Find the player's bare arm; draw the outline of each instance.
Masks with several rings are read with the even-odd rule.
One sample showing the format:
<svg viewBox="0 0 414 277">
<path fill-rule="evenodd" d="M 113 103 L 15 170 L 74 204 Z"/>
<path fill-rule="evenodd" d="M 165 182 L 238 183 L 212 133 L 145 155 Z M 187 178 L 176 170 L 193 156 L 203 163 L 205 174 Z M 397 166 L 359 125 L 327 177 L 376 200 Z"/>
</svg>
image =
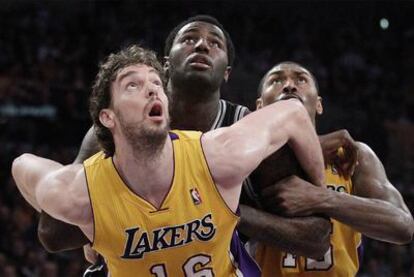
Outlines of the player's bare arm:
<svg viewBox="0 0 414 277">
<path fill-rule="evenodd" d="M 39 211 L 44 210 L 52 216 L 58 219 L 68 223 L 80 226 L 85 233 L 91 238 L 92 236 L 92 225 L 91 223 L 92 213 L 86 186 L 86 182 L 83 165 L 75 165 L 63 166 L 56 162 L 29 154 L 24 154 L 14 160 L 12 167 L 12 173 L 17 186 L 29 203 Z"/>
<path fill-rule="evenodd" d="M 241 220 L 239 224 L 239 230 L 244 234 L 257 241 L 273 245 L 279 249 L 296 255 L 317 258 L 325 254 L 329 247 L 330 237 L 330 224 L 328 219 L 320 216 L 312 215 L 304 217 L 286 217 L 263 211 L 251 206 L 240 205 L 241 216 Z M 319 136 L 326 165 L 327 164 L 335 164 L 340 168 L 339 172 L 346 178 L 350 178 L 357 162 L 358 152 L 358 146 L 349 134 L 347 130 L 339 130 L 320 136 Z M 269 212 L 275 207 L 272 199 L 264 204 Z M 340 147 L 345 151 L 346 154 L 339 158 L 337 154 Z M 276 181 L 277 178 L 270 178 Z"/>
<path fill-rule="evenodd" d="M 372 149 L 367 145 L 362 143 L 358 143 L 359 151 L 358 165 L 352 178 L 355 190 L 355 196 L 353 197 L 348 195 L 344 196 L 340 194 L 335 197 L 332 201 L 339 201 L 336 206 L 341 210 L 333 209 L 330 215 L 335 218 L 351 226 L 368 237 L 379 240 L 399 244 L 407 243 L 411 241 L 414 233 L 414 223 L 413 218 L 400 193 L 392 184 L 388 179 L 382 163 Z"/>
<path fill-rule="evenodd" d="M 352 178 L 354 186 L 354 195 L 339 193 L 329 190 L 322 190 L 315 187 L 311 187 L 304 181 L 296 177 L 291 177 L 282 181 L 289 183 L 289 186 L 280 186 L 276 188 L 270 188 L 264 193 L 269 197 L 267 201 L 278 201 L 279 210 L 290 216 L 298 216 L 319 213 L 323 213 L 345 224 L 349 225 L 356 230 L 371 238 L 392 243 L 400 244 L 409 243 L 412 239 L 414 228 L 413 219 L 401 195 L 388 179 L 381 161 L 369 147 L 362 143 L 358 143 L 359 151 L 358 165 Z M 278 195 L 277 199 L 270 196 Z"/>
<path fill-rule="evenodd" d="M 38 227 L 38 236 L 40 241 L 46 250 L 50 252 L 55 252 L 79 248 L 88 243 L 89 241 L 83 233 L 77 226 L 65 223 L 54 218 L 42 210 L 40 217 Z M 92 126 L 86 134 L 82 142 L 80 149 L 76 158 L 73 164 L 81 164 L 86 159 L 101 150 L 100 149 Z M 68 239 L 62 240 L 61 238 L 63 234 Z"/>
<path fill-rule="evenodd" d="M 328 219 L 317 216 L 313 216 L 294 218 L 285 217 L 273 214 L 245 205 L 240 205 L 241 220 L 237 228 L 244 234 L 257 241 L 269 244 L 283 251 L 298 255 L 317 259 L 324 255 L 329 247 L 330 224 Z"/>
<path fill-rule="evenodd" d="M 302 104 L 296 100 L 289 100 L 276 103 L 250 114 L 240 121 L 231 126 L 206 133 L 202 140 L 206 156 L 214 179 L 219 186 L 220 191 L 230 207 L 235 211 L 239 202 L 230 197 L 236 193 L 240 193 L 241 183 L 258 165 L 265 158 L 287 143 L 294 151 L 301 165 L 314 183 L 323 186 L 324 180 L 324 168 L 321 148 L 313 126 Z"/>
</svg>

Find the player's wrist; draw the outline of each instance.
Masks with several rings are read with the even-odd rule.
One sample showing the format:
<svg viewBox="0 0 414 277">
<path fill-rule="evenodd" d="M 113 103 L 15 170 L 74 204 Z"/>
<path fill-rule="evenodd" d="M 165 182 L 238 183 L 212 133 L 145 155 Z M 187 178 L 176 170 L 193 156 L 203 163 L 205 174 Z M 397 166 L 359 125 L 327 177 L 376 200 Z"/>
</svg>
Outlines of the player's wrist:
<svg viewBox="0 0 414 277">
<path fill-rule="evenodd" d="M 317 204 L 314 208 L 314 213 L 318 213 L 329 214 L 329 213 L 335 205 L 336 201 L 337 201 L 336 196 L 331 190 L 325 188 L 321 188 L 318 197 L 319 200 Z"/>
</svg>

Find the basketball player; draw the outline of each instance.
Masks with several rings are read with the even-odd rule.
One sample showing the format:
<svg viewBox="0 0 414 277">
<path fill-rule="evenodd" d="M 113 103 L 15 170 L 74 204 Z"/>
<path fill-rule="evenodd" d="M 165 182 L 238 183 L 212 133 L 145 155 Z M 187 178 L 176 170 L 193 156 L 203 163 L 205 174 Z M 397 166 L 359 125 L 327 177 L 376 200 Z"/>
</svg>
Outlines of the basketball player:
<svg viewBox="0 0 414 277">
<path fill-rule="evenodd" d="M 64 166 L 56 162 L 29 154 L 24 154 L 13 161 L 12 174 L 20 191 L 28 202 L 39 211 L 44 210 L 57 219 L 78 226 L 93 245 L 94 249 L 104 257 L 112 276 L 241 276 L 259 276 L 259 272 L 251 262 L 248 267 L 243 267 L 246 263 L 234 255 L 232 247 L 238 217 L 236 213 L 243 181 L 261 161 L 286 143 L 291 147 L 313 184 L 324 187 L 323 157 L 318 138 L 303 105 L 295 99 L 279 102 L 247 116 L 230 127 L 222 128 L 204 133 L 193 131 L 169 131 L 168 100 L 163 88 L 162 71 L 154 53 L 134 45 L 110 55 L 101 66 L 96 78 L 90 101 L 90 111 L 99 143 L 103 150 L 85 161 L 83 165 L 76 164 Z"/>
<path fill-rule="evenodd" d="M 310 186 L 305 181 L 294 176 L 288 178 L 273 186 L 262 190 L 262 196 L 268 207 L 273 207 L 277 204 L 275 211 L 282 212 L 288 216 L 303 216 L 322 213 L 332 218 L 331 246 L 322 259 L 314 259 L 303 257 L 282 251 L 277 248 L 261 243 L 256 248 L 255 257 L 262 269 L 263 276 L 355 276 L 359 267 L 359 249 L 361 245 L 361 233 L 373 239 L 399 244 L 407 243 L 411 241 L 414 229 L 413 219 L 401 195 L 388 180 L 381 162 L 368 145 L 356 141 L 359 150 L 358 164 L 352 177 L 348 179 L 339 175 L 335 167 L 328 165 L 325 171 L 327 189 Z M 314 124 L 316 116 L 323 113 L 322 99 L 318 94 L 317 82 L 312 73 L 301 65 L 291 62 L 285 62 L 275 65 L 263 78 L 258 89 L 257 110 L 280 100 L 294 98 L 298 99 L 304 104 Z"/>
<path fill-rule="evenodd" d="M 229 126 L 249 112 L 246 107 L 234 104 L 224 100 L 220 99 L 220 88 L 223 82 L 228 80 L 235 54 L 233 43 L 229 35 L 217 20 L 209 16 L 197 16 L 188 19 L 175 27 L 171 32 L 166 40 L 165 47 L 165 62 L 164 67 L 168 76 L 167 88 L 171 101 L 171 123 L 173 128 L 195 130 L 204 132 L 221 127 Z M 280 248 L 303 255 L 319 257 L 324 254 L 329 245 L 329 223 L 326 219 L 316 216 L 289 219 L 275 215 L 266 214 L 267 218 L 276 222 L 272 227 L 262 231 L 263 239 Z M 87 238 L 83 235 L 77 227 L 61 223 L 42 212 L 39 228 L 39 237 L 45 247 L 50 251 L 58 251 L 80 247 L 88 242 Z M 100 150 L 92 128 L 85 137 L 76 162 L 80 163 L 85 159 Z M 261 210 L 241 204 L 241 211 L 253 211 L 260 215 L 265 214 Z M 62 234 L 66 234 L 68 239 L 61 240 Z M 92 254 L 90 261 L 94 259 Z"/>
</svg>

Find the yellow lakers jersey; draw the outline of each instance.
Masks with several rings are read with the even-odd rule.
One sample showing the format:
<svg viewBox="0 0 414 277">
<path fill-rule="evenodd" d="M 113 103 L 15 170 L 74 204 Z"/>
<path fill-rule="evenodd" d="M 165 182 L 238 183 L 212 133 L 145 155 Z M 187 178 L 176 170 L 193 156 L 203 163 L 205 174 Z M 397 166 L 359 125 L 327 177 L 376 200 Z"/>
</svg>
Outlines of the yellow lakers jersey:
<svg viewBox="0 0 414 277">
<path fill-rule="evenodd" d="M 174 175 L 170 190 L 159 209 L 131 191 L 118 174 L 111 157 L 105 158 L 104 153 L 99 153 L 84 162 L 89 192 L 93 210 L 94 228 L 93 248 L 105 258 L 112 277 L 143 276 L 239 276 L 239 270 L 230 249 L 238 216 L 231 211 L 223 200 L 212 179 L 202 149 L 200 139 L 202 133 L 194 132 L 175 131 L 170 133 L 174 151 Z"/>
<path fill-rule="evenodd" d="M 332 227 L 331 240 L 330 247 L 322 259 L 316 260 L 309 258 L 295 256 L 290 253 L 283 252 L 273 247 L 266 246 L 263 244 L 258 244 L 255 253 L 256 260 L 262 270 L 262 276 L 266 277 L 285 276 L 301 276 L 305 277 L 309 276 L 334 277 L 348 277 L 355 276 L 359 267 L 359 248 L 361 245 L 361 234 L 355 231 L 350 227 L 335 220 L 331 219 Z M 327 187 L 341 193 L 352 193 L 352 181 L 343 179 L 338 175 L 333 167 L 328 167 L 325 172 Z"/>
</svg>

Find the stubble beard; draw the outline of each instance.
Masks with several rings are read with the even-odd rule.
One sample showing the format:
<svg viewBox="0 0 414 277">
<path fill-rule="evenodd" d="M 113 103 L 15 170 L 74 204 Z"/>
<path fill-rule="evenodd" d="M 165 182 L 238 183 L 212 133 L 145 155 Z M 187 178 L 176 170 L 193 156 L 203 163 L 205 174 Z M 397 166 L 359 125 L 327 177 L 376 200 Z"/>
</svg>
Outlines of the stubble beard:
<svg viewBox="0 0 414 277">
<path fill-rule="evenodd" d="M 169 119 L 167 119 L 167 123 L 162 127 L 154 127 L 145 125 L 145 119 L 137 122 L 127 123 L 119 112 L 118 114 L 120 125 L 121 130 L 127 142 L 133 150 L 133 155 L 141 160 L 148 162 L 155 161 L 160 156 L 166 141 L 169 129 Z"/>
</svg>

